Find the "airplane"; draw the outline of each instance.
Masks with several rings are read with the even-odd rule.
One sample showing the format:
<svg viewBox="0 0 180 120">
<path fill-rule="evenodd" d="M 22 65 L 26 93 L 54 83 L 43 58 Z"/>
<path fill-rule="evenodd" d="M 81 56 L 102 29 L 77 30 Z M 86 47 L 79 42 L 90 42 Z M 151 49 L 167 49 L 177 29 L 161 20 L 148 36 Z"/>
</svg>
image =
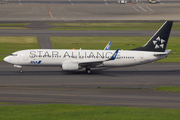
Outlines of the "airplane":
<svg viewBox="0 0 180 120">
<path fill-rule="evenodd" d="M 129 50 L 105 50 L 107 49 L 101 50 L 84 50 L 78 49 L 80 50 L 62 49 L 38 49 L 22 50 L 15 52 L 8 56 L 4 58 L 4 61 L 11 64 L 20 69 L 20 72 L 23 72 L 22 67 L 25 66 L 48 66 L 61 67 L 63 71 L 77 71 L 83 68 L 85 68 L 87 74 L 93 73 L 92 72 L 91 68 L 106 67 L 123 67 L 139 65 L 156 61 L 167 57 L 168 53 L 172 50 L 166 50 L 166 48 L 169 37 L 173 23 L 173 21 L 166 21 L 159 29 L 144 46 L 137 48 Z"/>
<path fill-rule="evenodd" d="M 110 41 L 106 46 L 104 49 L 105 50 L 109 50 L 112 43 L 112 41 Z"/>
</svg>

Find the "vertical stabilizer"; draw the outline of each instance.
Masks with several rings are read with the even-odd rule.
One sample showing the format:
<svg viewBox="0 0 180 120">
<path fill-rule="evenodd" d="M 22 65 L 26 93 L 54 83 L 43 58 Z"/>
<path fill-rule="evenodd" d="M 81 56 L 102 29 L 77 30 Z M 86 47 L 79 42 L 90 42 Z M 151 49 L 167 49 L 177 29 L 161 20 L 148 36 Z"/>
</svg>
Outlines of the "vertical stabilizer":
<svg viewBox="0 0 180 120">
<path fill-rule="evenodd" d="M 168 41 L 172 26 L 173 22 L 174 21 L 166 21 L 160 28 L 152 37 L 145 45 L 139 48 L 134 49 L 132 50 L 143 51 L 149 51 L 160 52 L 164 52 L 166 48 L 167 43 Z"/>
</svg>

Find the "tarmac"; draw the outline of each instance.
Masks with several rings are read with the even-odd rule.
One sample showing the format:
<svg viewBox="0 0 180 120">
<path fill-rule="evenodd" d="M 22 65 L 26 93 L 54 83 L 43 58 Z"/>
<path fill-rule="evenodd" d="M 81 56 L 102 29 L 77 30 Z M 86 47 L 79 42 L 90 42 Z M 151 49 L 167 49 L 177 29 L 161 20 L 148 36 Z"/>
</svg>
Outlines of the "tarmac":
<svg viewBox="0 0 180 120">
<path fill-rule="evenodd" d="M 51 20 L 55 21 L 60 20 L 111 20 L 164 20 L 180 20 L 180 12 L 179 14 L 180 9 L 179 4 L 180 6 L 180 0 L 169 1 L 167 0 L 159 0 L 157 4 L 151 4 L 146 1 L 148 0 L 142 0 L 142 3 L 133 4 L 133 3 L 124 4 L 120 4 L 119 5 L 117 1 L 104 0 L 100 1 L 91 0 L 93 1 L 83 0 L 67 0 L 61 1 L 57 0 L 51 1 L 35 0 L 29 1 L 31 0 L 7 0 L 7 2 L 4 0 L 4 4 L 0 4 L 0 21 L 30 21 L 28 20 L 35 21 L 43 21 L 43 20 L 47 21 Z"/>
<path fill-rule="evenodd" d="M 85 70 L 81 70 L 77 72 L 64 72 L 58 67 L 23 67 L 24 72 L 19 74 L 19 70 L 11 65 L 4 62 L 0 62 L 0 102 L 24 104 L 37 104 L 60 103 L 87 105 L 110 106 L 118 106 L 141 107 L 146 107 L 167 108 L 180 109 L 180 92 L 169 92 L 152 90 L 156 87 L 163 86 L 180 86 L 180 80 L 179 82 L 180 72 L 180 63 L 154 63 L 143 65 L 131 67 L 121 68 L 105 68 L 93 69 L 93 74 L 86 74 Z"/>
</svg>

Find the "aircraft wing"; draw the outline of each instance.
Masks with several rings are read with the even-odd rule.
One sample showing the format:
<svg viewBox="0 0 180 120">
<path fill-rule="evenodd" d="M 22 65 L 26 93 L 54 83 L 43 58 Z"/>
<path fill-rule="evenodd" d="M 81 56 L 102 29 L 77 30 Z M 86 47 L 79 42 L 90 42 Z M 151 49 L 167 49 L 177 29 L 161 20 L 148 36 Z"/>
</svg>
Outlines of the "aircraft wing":
<svg viewBox="0 0 180 120">
<path fill-rule="evenodd" d="M 119 49 L 117 49 L 113 55 L 112 54 L 111 58 L 104 60 L 98 60 L 88 61 L 84 61 L 80 62 L 82 61 L 78 62 L 80 66 L 85 66 L 89 65 L 90 66 L 94 66 L 99 65 L 106 61 L 115 60 L 117 56 Z"/>
<path fill-rule="evenodd" d="M 109 50 L 112 42 L 111 40 L 106 46 L 104 49 L 105 50 Z"/>
<path fill-rule="evenodd" d="M 92 68 L 98 66 L 96 65 L 100 65 L 105 61 L 100 60 L 102 61 L 89 61 L 79 62 L 79 65 L 83 67 L 84 67 L 88 66 Z"/>
</svg>

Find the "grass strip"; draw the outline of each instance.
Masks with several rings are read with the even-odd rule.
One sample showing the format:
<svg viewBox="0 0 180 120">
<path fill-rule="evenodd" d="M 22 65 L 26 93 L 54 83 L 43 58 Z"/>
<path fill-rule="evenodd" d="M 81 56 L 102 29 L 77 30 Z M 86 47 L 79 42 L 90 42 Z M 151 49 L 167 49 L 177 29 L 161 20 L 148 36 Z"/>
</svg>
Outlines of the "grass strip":
<svg viewBox="0 0 180 120">
<path fill-rule="evenodd" d="M 0 23 L 0 27 L 23 27 L 30 24 L 31 23 Z"/>
<path fill-rule="evenodd" d="M 180 116 L 180 110 L 178 109 L 170 109 L 150 108 L 143 108 L 123 107 L 119 107 L 99 106 L 95 106 L 79 105 L 59 104 L 49 104 L 45 105 L 22 105 L 0 106 L 0 119 L 5 120 L 117 120 L 121 119 L 126 120 L 168 120 L 179 120 Z"/>
<path fill-rule="evenodd" d="M 11 54 L 16 51 L 20 50 L 29 49 L 36 49 L 40 48 L 38 46 L 37 37 L 32 37 L 34 36 L 29 37 L 19 36 L 0 36 L 0 60 L 1 62 L 6 55 L 7 57 L 7 54 Z"/>
<path fill-rule="evenodd" d="M 150 38 L 151 37 L 50 37 L 52 45 L 54 49 L 74 49 L 72 48 L 78 49 L 82 48 L 83 49 L 92 49 L 103 50 L 109 41 L 112 41 L 112 44 L 110 50 L 115 50 L 119 48 L 121 50 L 128 50 L 143 46 Z M 175 54 L 169 54 L 167 58 L 158 61 L 161 62 L 180 62 L 180 40 L 179 42 L 180 37 L 170 37 L 168 43 L 166 50 L 167 49 L 172 49 L 172 52 L 170 53 L 177 53 Z"/>
<path fill-rule="evenodd" d="M 47 23 L 50 25 L 57 26 L 59 27 L 54 27 L 46 30 L 156 30 L 160 28 L 160 25 L 161 27 L 163 23 Z M 174 23 L 172 29 L 173 30 L 180 30 L 180 23 Z"/>
<path fill-rule="evenodd" d="M 22 27 L 0 27 L 0 29 L 28 29 L 30 28 Z"/>
<path fill-rule="evenodd" d="M 160 86 L 162 87 L 158 87 L 154 88 L 154 90 L 167 91 L 180 92 L 180 87 L 178 86 Z"/>
<path fill-rule="evenodd" d="M 24 26 L 31 24 L 29 23 L 0 23 L 0 29 L 29 29 Z"/>
</svg>

